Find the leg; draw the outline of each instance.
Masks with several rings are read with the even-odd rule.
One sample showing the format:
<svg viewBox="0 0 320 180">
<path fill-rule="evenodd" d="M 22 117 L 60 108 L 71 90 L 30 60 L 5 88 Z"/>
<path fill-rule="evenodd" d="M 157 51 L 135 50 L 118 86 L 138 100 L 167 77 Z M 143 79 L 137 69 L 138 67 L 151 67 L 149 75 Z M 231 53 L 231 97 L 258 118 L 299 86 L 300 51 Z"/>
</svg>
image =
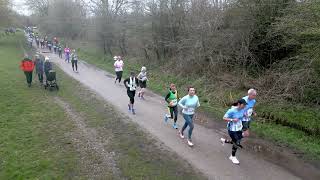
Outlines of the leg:
<svg viewBox="0 0 320 180">
<path fill-rule="evenodd" d="M 77 62 L 79 61 L 75 61 L 75 66 L 77 72 L 78 70 Z"/>
<path fill-rule="evenodd" d="M 173 118 L 173 113 L 174 109 L 173 108 L 175 107 L 169 107 L 170 117 L 172 120 Z"/>
<path fill-rule="evenodd" d="M 189 122 L 189 126 L 188 139 L 191 140 L 192 133 L 194 128 L 193 119 L 193 115 L 189 115 L 190 119 Z"/>
<path fill-rule="evenodd" d="M 72 60 L 71 62 L 72 64 L 72 68 L 74 72 L 74 60 Z"/>
<path fill-rule="evenodd" d="M 174 123 L 178 122 L 177 121 L 178 115 L 178 107 L 176 106 L 173 107 L 174 119 Z M 172 116 L 172 115 L 171 114 L 171 116 Z"/>
<path fill-rule="evenodd" d="M 189 115 L 183 114 L 183 118 L 185 119 L 185 122 L 182 128 L 181 133 L 183 134 L 184 131 L 189 124 Z"/>
<path fill-rule="evenodd" d="M 119 74 L 119 79 L 118 77 L 119 83 L 121 83 L 122 75 L 123 71 L 120 71 Z"/>
<path fill-rule="evenodd" d="M 115 84 L 118 79 L 119 81 L 119 71 L 116 71 L 116 75 Z M 120 81 L 119 82 L 120 84 Z"/>
</svg>

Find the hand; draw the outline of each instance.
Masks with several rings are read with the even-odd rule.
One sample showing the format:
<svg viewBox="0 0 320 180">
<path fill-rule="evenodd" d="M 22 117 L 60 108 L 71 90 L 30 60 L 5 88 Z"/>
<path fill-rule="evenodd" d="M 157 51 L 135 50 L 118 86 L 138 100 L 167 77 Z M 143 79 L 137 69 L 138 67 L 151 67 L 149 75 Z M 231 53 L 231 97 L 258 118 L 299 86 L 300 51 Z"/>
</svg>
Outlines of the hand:
<svg viewBox="0 0 320 180">
<path fill-rule="evenodd" d="M 234 122 L 240 121 L 238 120 L 240 119 L 236 118 L 231 120 Z"/>
<path fill-rule="evenodd" d="M 257 113 L 255 112 L 253 112 L 253 116 L 257 116 Z"/>
<path fill-rule="evenodd" d="M 173 102 L 170 102 L 169 105 L 170 106 L 172 107 L 173 106 Z"/>
</svg>

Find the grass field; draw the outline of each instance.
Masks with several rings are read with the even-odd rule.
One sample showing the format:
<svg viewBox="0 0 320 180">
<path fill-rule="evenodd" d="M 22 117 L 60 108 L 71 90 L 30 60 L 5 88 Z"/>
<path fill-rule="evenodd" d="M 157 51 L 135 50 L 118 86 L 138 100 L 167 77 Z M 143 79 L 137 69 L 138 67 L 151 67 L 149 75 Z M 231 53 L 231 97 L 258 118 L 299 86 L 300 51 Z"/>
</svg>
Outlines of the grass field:
<svg viewBox="0 0 320 180">
<path fill-rule="evenodd" d="M 55 91 L 47 91 L 42 88 L 35 77 L 31 88 L 27 87 L 24 75 L 19 68 L 19 63 L 23 56 L 23 51 L 19 44 L 23 38 L 22 34 L 15 36 L 0 38 L 0 74 L 0 102 L 0 129 L 1 133 L 0 140 L 0 179 L 90 179 L 93 174 L 96 178 L 105 179 L 117 179 L 121 178 L 134 179 L 203 179 L 202 175 L 194 170 L 184 161 L 179 159 L 176 154 L 168 152 L 165 148 L 161 148 L 135 125 L 131 123 L 123 116 L 117 113 L 115 109 L 65 74 L 61 70 L 56 68 L 58 81 L 60 88 L 59 92 Z M 102 142 L 104 149 L 114 155 L 115 163 L 121 174 L 113 174 L 112 168 L 104 167 L 97 153 L 86 147 L 86 140 L 67 114 L 65 110 L 54 101 L 56 97 L 70 105 L 72 111 L 81 116 L 88 129 L 96 131 L 98 139 Z M 98 171 L 99 167 L 106 170 Z"/>
<path fill-rule="evenodd" d="M 306 159 L 320 160 L 320 131 L 320 125 L 319 121 L 320 117 L 320 113 L 319 108 L 312 108 L 297 104 L 289 104 L 285 103 L 281 104 L 259 104 L 259 97 L 258 102 L 257 111 L 260 115 L 252 125 L 252 128 L 255 134 L 281 144 L 285 144 L 305 154 Z M 246 92 L 238 91 L 226 91 L 221 95 L 222 92 L 205 86 L 205 79 L 192 79 L 188 77 L 182 77 L 162 72 L 160 68 L 151 67 L 152 69 L 148 71 L 150 80 L 148 83 L 148 88 L 161 95 L 166 94 L 169 83 L 173 82 L 177 85 L 179 92 L 184 92 L 188 84 L 198 88 L 198 96 L 200 97 L 201 105 L 201 109 L 214 115 L 215 119 L 220 120 L 227 108 L 226 103 L 236 99 L 244 95 Z M 114 61 L 111 57 L 104 57 L 97 47 L 93 48 L 89 43 L 77 43 L 78 51 L 80 58 L 100 68 L 114 73 L 113 65 Z M 129 76 L 130 71 L 138 72 L 142 65 L 133 59 L 125 59 L 125 68 L 124 75 L 125 77 Z M 220 98 L 215 97 L 219 93 Z M 224 100 L 220 100 L 222 96 Z"/>
</svg>

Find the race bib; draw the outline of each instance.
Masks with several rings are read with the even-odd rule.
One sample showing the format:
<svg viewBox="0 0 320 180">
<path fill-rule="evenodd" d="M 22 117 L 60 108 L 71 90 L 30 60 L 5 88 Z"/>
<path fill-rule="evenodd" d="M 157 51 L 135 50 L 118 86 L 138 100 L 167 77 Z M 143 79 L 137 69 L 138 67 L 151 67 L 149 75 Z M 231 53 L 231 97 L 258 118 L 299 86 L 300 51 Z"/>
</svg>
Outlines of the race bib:
<svg viewBox="0 0 320 180">
<path fill-rule="evenodd" d="M 239 121 L 236 126 L 236 130 L 238 131 L 242 130 L 243 126 L 241 122 L 241 120 L 239 124 Z"/>
<path fill-rule="evenodd" d="M 247 110 L 247 114 L 248 118 L 250 115 L 251 117 L 253 113 L 253 109 L 251 108 Z"/>
<path fill-rule="evenodd" d="M 186 112 L 192 114 L 190 113 L 194 113 L 194 110 L 196 109 L 192 108 L 188 108 L 187 107 Z"/>
</svg>

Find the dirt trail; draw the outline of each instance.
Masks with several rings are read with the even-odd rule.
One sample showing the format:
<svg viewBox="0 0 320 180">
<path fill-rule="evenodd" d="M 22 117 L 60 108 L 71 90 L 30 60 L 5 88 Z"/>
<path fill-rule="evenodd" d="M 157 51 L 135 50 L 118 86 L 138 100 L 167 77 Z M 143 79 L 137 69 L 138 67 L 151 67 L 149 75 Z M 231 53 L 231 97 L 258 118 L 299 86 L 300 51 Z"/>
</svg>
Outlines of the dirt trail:
<svg viewBox="0 0 320 180">
<path fill-rule="evenodd" d="M 163 98 L 148 91 L 145 102 L 136 98 L 136 115 L 131 115 L 127 110 L 128 99 L 124 85 L 114 84 L 113 76 L 106 72 L 98 69 L 81 61 L 78 63 L 79 73 L 72 72 L 71 64 L 67 63 L 56 55 L 46 53 L 56 65 L 69 75 L 101 96 L 107 101 L 112 104 L 121 112 L 129 115 L 132 121 L 133 121 L 149 132 L 161 142 L 162 142 L 170 149 L 175 152 L 181 157 L 185 159 L 202 172 L 210 179 L 252 179 L 252 180 L 288 179 L 292 180 L 297 179 L 302 179 L 289 172 L 285 169 L 277 165 L 264 160 L 257 155 L 243 150 L 238 151 L 237 156 L 241 164 L 237 165 L 232 164 L 228 158 L 231 152 L 231 146 L 228 145 L 222 146 L 218 139 L 222 136 L 214 130 L 196 124 L 194 129 L 193 138 L 195 145 L 193 148 L 188 147 L 185 141 L 179 138 L 176 130 L 171 127 L 172 123 L 164 124 L 163 120 L 163 116 L 166 110 Z M 180 115 L 178 122 L 180 128 L 184 121 Z M 60 87 L 61 91 L 63 91 L 63 87 Z"/>
<path fill-rule="evenodd" d="M 91 167 L 86 167 L 87 173 L 87 179 L 102 179 L 109 172 L 113 177 L 117 179 L 121 179 L 121 174 L 119 169 L 117 168 L 115 160 L 115 152 L 107 152 L 104 147 L 105 144 L 108 144 L 108 139 L 102 139 L 97 133 L 95 129 L 87 127 L 87 126 L 83 118 L 76 113 L 70 106 L 69 104 L 57 97 L 53 98 L 57 104 L 62 108 L 63 108 L 69 117 L 69 118 L 74 124 L 77 129 L 78 130 L 74 132 L 70 132 L 72 140 L 77 146 L 77 150 L 82 156 L 81 160 L 86 162 L 82 165 L 87 165 Z M 88 150 L 89 151 L 94 154 L 97 158 L 93 160 L 89 160 L 86 156 Z"/>
</svg>

